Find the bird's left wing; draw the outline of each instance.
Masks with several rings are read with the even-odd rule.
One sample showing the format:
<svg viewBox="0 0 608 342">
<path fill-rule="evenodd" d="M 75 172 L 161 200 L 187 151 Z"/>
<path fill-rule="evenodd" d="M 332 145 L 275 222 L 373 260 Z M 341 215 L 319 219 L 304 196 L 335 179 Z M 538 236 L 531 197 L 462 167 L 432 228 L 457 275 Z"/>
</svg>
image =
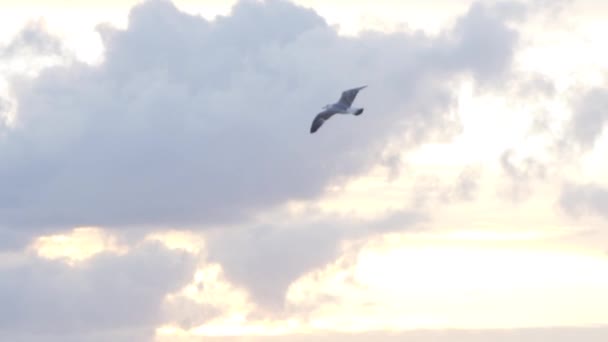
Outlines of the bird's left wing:
<svg viewBox="0 0 608 342">
<path fill-rule="evenodd" d="M 347 108 L 351 106 L 353 102 L 359 91 L 367 87 L 367 85 L 359 87 L 343 91 L 339 100 L 338 103 L 343 105 Z"/>
</svg>

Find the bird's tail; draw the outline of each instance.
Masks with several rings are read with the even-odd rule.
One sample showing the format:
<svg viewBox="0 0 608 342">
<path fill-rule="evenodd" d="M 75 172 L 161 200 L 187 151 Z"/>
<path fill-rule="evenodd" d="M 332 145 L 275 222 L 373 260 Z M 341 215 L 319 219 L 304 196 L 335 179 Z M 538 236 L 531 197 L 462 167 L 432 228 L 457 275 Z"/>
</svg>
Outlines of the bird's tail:
<svg viewBox="0 0 608 342">
<path fill-rule="evenodd" d="M 364 110 L 364 108 L 359 108 L 355 110 L 353 114 L 357 116 L 362 114 Z"/>
</svg>

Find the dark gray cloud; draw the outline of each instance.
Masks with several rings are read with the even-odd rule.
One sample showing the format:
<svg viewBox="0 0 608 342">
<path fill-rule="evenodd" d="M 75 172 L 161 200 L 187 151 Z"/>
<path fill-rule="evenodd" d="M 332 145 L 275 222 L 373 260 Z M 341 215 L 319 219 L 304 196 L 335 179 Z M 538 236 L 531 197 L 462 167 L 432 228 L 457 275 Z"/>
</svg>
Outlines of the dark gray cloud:
<svg viewBox="0 0 608 342">
<path fill-rule="evenodd" d="M 136 225 L 205 225 L 239 220 L 261 209 L 270 208 L 291 199 L 307 199 L 319 196 L 328 185 L 359 174 L 381 160 L 381 151 L 391 139 L 406 137 L 412 147 L 431 138 L 447 137 L 459 127 L 448 111 L 455 101 L 449 82 L 466 73 L 486 83 L 508 71 L 519 34 L 510 26 L 520 5 L 508 1 L 499 6 L 478 3 L 439 38 L 415 33 L 365 33 L 358 37 L 341 37 L 314 12 L 283 1 L 239 2 L 230 15 L 211 22 L 179 11 L 168 1 L 150 0 L 132 9 L 127 30 L 100 27 L 106 51 L 102 65 L 93 66 L 76 63 L 47 69 L 35 79 L 16 81 L 12 85 L 19 104 L 18 123 L 0 142 L 0 225 L 12 229 L 38 229 L 43 226 L 95 225 L 121 227 Z M 310 121 L 322 105 L 335 100 L 343 88 L 360 84 L 370 85 L 357 99 L 367 112 L 356 120 L 344 117 L 332 122 L 314 137 L 307 134 Z"/>
<path fill-rule="evenodd" d="M 341 252 L 339 241 L 361 239 L 374 234 L 411 230 L 427 218 L 421 213 L 412 211 L 394 211 L 378 219 L 365 221 L 344 216 L 309 220 L 302 218 L 296 223 L 265 225 L 227 231 L 211 231 L 209 235 L 209 259 L 221 264 L 229 280 L 247 289 L 256 303 L 267 313 L 282 314 L 284 297 L 288 286 L 300 276 L 314 269 L 325 265 L 338 257 Z"/>
<path fill-rule="evenodd" d="M 163 322 L 161 308 L 165 295 L 179 289 L 190 281 L 195 268 L 195 258 L 187 253 L 170 251 L 156 243 L 148 243 L 130 250 L 127 255 L 99 254 L 76 266 L 70 266 L 62 262 L 43 259 L 32 256 L 10 263 L 0 264 L 0 298 L 3 304 L 0 310 L 0 336 L 3 340 L 20 341 L 54 340 L 69 341 L 150 341 L 157 325 Z"/>
<path fill-rule="evenodd" d="M 574 216 L 578 216 L 588 214 L 593 214 L 608 218 L 608 187 L 597 184 L 580 184 L 570 183 L 563 186 L 559 203 L 563 210 Z"/>
</svg>

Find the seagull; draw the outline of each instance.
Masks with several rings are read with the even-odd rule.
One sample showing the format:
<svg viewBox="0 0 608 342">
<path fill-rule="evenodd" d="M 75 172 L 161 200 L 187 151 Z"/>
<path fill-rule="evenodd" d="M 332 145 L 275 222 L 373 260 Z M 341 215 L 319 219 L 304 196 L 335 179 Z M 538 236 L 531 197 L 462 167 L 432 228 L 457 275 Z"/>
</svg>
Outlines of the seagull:
<svg viewBox="0 0 608 342">
<path fill-rule="evenodd" d="M 357 116 L 363 113 L 364 108 L 350 108 L 353 102 L 359 91 L 367 87 L 367 85 L 343 91 L 340 98 L 338 102 L 324 106 L 323 111 L 317 114 L 312 123 L 310 130 L 311 134 L 316 132 L 323 124 L 326 121 L 335 114 L 352 114 Z"/>
</svg>

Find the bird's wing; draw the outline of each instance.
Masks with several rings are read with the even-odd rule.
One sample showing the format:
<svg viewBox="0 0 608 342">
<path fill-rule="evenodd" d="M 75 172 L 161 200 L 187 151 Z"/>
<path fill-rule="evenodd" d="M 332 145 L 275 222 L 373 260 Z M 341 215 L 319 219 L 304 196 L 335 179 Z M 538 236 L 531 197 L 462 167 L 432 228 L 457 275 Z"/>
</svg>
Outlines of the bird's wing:
<svg viewBox="0 0 608 342">
<path fill-rule="evenodd" d="M 355 88 L 343 91 L 339 100 L 338 103 L 343 105 L 347 108 L 349 108 L 352 104 L 359 91 L 363 89 L 368 86 L 365 86 L 367 85 Z"/>
<path fill-rule="evenodd" d="M 310 129 L 310 133 L 315 133 L 323 124 L 323 123 L 336 113 L 336 111 L 334 110 L 326 110 L 317 114 L 313 121 Z"/>
</svg>

